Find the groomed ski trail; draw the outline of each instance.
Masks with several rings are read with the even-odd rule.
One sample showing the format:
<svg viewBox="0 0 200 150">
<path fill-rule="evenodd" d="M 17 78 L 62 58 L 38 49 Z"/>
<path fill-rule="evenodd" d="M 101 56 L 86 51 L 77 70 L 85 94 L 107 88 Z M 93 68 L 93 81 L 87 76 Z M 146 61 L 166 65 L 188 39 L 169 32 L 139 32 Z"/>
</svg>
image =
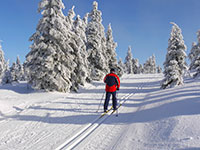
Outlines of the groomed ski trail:
<svg viewBox="0 0 200 150">
<path fill-rule="evenodd" d="M 162 78 L 162 76 L 155 76 L 147 75 L 153 78 L 145 79 L 146 83 L 142 83 L 143 87 L 138 94 L 131 96 L 127 102 L 123 106 L 120 111 L 121 111 L 119 117 L 112 116 L 108 119 L 94 132 L 90 134 L 88 138 L 72 150 L 123 150 L 121 149 L 129 150 L 200 150 L 200 131 L 199 127 L 200 111 L 200 93 L 199 95 L 200 87 L 200 82 L 186 81 L 187 83 L 185 85 L 174 88 L 164 90 L 160 90 L 160 86 L 159 82 Z"/>
<path fill-rule="evenodd" d="M 113 111 L 111 110 L 104 115 L 104 113 L 102 114 L 98 117 L 91 123 L 88 124 L 82 129 L 72 137 L 66 141 L 61 145 L 57 148 L 55 149 L 58 150 L 68 150 L 72 149 L 78 145 L 80 143 L 93 132 L 94 132 L 94 130 L 98 128 L 102 123 L 112 115 L 113 115 Z M 120 97 L 121 101 L 120 105 L 124 105 L 122 104 L 130 97 L 135 93 L 131 93 L 126 95 L 125 96 L 121 98 Z"/>
</svg>

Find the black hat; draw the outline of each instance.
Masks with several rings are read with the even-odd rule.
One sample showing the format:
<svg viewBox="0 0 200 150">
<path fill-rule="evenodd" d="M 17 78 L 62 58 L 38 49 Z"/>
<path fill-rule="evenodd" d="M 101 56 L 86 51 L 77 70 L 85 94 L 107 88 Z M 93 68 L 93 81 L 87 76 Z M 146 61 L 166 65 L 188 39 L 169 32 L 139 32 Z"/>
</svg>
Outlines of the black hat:
<svg viewBox="0 0 200 150">
<path fill-rule="evenodd" d="M 115 72 L 115 70 L 116 69 L 112 68 L 111 67 L 110 72 Z"/>
</svg>

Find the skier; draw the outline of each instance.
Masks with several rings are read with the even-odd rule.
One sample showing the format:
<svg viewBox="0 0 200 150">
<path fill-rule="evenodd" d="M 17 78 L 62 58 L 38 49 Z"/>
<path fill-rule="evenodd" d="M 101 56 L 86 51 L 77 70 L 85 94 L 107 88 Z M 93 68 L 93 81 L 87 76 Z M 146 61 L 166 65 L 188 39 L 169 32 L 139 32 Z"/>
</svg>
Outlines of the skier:
<svg viewBox="0 0 200 150">
<path fill-rule="evenodd" d="M 117 109 L 117 105 L 116 90 L 119 90 L 120 86 L 120 81 L 119 77 L 115 74 L 115 70 L 113 67 L 110 71 L 110 73 L 106 75 L 104 79 L 104 83 L 106 83 L 106 89 L 105 87 L 106 95 L 106 96 L 104 104 L 104 112 L 107 112 L 108 105 L 109 103 L 110 97 L 112 94 L 112 101 L 113 109 L 115 110 Z"/>
</svg>

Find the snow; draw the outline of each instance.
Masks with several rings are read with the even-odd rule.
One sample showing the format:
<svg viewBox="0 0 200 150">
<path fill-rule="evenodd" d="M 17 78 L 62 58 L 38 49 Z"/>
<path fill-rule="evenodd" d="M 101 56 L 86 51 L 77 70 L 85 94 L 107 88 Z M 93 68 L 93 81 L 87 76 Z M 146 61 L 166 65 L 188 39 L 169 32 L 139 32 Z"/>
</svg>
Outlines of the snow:
<svg viewBox="0 0 200 150">
<path fill-rule="evenodd" d="M 150 74 L 138 75 L 124 75 L 121 79 L 121 87 L 118 95 L 119 99 L 130 94 L 134 94 L 127 98 L 119 109 L 119 116 L 111 115 L 105 115 L 103 122 L 96 124 L 96 128 L 91 132 L 73 148 L 76 150 L 123 150 L 121 149 L 130 150 L 196 150 L 200 149 L 200 130 L 199 126 L 200 122 L 200 80 L 185 79 L 185 84 L 177 87 L 164 90 L 160 89 L 160 82 L 163 78 L 163 74 Z M 96 81 L 82 87 L 78 93 L 64 93 L 36 91 L 30 88 L 25 82 L 17 83 L 13 85 L 8 85 L 0 86 L 0 149 L 5 150 L 39 150 L 43 149 L 48 150 L 53 150 L 59 147 L 69 139 L 92 123 L 102 114 L 103 106 L 98 113 L 97 110 L 104 92 L 104 84 L 100 81 Z"/>
</svg>

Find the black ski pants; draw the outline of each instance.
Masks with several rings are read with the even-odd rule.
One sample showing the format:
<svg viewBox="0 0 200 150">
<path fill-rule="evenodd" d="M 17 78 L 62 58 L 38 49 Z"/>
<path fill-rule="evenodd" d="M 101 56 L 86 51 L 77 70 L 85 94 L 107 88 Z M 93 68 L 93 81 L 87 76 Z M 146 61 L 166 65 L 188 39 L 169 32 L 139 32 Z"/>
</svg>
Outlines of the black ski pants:
<svg viewBox="0 0 200 150">
<path fill-rule="evenodd" d="M 113 109 L 116 110 L 117 104 L 116 91 L 114 92 L 106 92 L 106 96 L 104 104 L 104 111 L 108 109 L 108 107 L 111 94 L 112 96 L 112 101 Z"/>
</svg>

